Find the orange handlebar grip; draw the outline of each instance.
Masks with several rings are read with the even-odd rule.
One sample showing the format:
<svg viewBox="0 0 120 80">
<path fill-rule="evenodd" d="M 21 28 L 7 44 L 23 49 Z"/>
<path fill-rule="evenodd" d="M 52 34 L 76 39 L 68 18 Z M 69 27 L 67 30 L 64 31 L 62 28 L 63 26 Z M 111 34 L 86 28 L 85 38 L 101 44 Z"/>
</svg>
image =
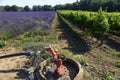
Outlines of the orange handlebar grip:
<svg viewBox="0 0 120 80">
<path fill-rule="evenodd" d="M 52 47 L 50 47 L 47 51 L 51 53 L 53 57 L 57 55 L 57 51 L 56 53 Z"/>
</svg>

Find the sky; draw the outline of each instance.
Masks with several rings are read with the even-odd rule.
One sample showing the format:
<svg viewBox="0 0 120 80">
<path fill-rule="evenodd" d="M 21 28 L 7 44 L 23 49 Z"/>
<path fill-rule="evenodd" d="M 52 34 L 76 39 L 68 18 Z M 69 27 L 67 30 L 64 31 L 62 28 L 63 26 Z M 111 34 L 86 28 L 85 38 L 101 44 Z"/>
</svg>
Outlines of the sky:
<svg viewBox="0 0 120 80">
<path fill-rule="evenodd" d="M 60 4 L 71 3 L 76 2 L 76 0 L 0 0 L 0 6 L 11 5 L 15 5 L 23 7 L 27 5 L 31 7 L 34 5 L 46 5 L 44 4 L 55 6 L 56 4 Z"/>
</svg>

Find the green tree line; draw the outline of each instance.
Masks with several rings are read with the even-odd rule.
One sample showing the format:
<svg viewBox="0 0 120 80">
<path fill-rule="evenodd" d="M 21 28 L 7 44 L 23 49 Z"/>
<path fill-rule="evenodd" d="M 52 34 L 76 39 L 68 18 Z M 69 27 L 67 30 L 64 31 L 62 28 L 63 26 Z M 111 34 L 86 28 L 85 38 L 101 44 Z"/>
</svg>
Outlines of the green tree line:
<svg viewBox="0 0 120 80">
<path fill-rule="evenodd" d="M 23 7 L 19 7 L 15 5 L 10 6 L 8 5 L 4 6 L 0 6 L 0 11 L 46 11 L 61 10 L 81 10 L 94 11 L 98 11 L 99 8 L 100 10 L 100 6 L 104 11 L 113 12 L 118 11 L 119 13 L 120 9 L 120 0 L 81 0 L 76 2 L 69 4 L 71 3 L 57 5 L 53 6 L 49 5 L 40 6 L 42 5 L 35 5 L 31 8 L 28 6 Z"/>
<path fill-rule="evenodd" d="M 5 6 L 0 6 L 0 11 L 53 11 L 55 9 L 50 5 L 46 5 L 42 6 L 38 5 L 34 5 L 31 9 L 29 6 L 21 7 L 16 6 L 18 5 L 13 5 L 11 6 L 7 5 Z"/>
<path fill-rule="evenodd" d="M 83 10 L 96 11 L 99 9 L 100 9 L 101 6 L 103 10 L 111 12 L 116 11 L 120 11 L 120 0 L 80 0 L 80 9 Z"/>
<path fill-rule="evenodd" d="M 105 11 L 111 12 L 120 11 L 120 0 L 80 0 L 80 1 L 72 3 L 72 4 L 57 5 L 53 7 L 55 8 L 53 9 L 58 10 L 66 10 L 64 9 L 69 10 L 82 10 L 93 11 L 97 11 L 101 8 Z"/>
</svg>

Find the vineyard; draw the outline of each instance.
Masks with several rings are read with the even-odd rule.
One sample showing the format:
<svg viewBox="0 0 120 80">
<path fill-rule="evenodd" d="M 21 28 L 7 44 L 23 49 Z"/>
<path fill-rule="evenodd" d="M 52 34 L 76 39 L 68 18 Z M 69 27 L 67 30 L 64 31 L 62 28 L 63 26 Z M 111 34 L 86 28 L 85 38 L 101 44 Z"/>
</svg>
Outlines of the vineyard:
<svg viewBox="0 0 120 80">
<path fill-rule="evenodd" d="M 79 11 L 66 10 L 58 11 L 58 16 L 62 22 L 64 26 L 62 27 L 67 31 L 68 36 L 71 36 L 71 38 L 67 40 L 69 41 L 70 39 L 69 45 L 75 46 L 74 47 L 73 53 L 77 52 L 77 55 L 79 52 L 79 54 L 83 53 L 84 55 L 82 58 L 82 62 L 80 62 L 84 65 L 85 70 L 87 70 L 88 74 L 86 72 L 84 76 L 86 77 L 85 80 L 116 80 L 120 80 L 116 77 L 120 75 L 119 69 L 118 71 L 116 70 L 120 68 L 118 66 L 120 62 L 119 58 L 118 54 L 119 56 L 120 47 L 119 49 L 120 43 L 120 13 L 109 13 L 105 12 L 100 9 L 98 12 Z M 87 65 L 87 60 L 88 60 L 88 64 Z M 88 76 L 89 74 L 91 76 Z M 87 66 L 85 67 L 86 64 Z M 114 56 L 114 60 L 113 58 Z M 98 77 L 99 75 L 99 79 Z M 101 38 L 103 39 L 100 39 Z M 79 58 L 78 59 L 79 61 Z M 115 70 L 117 71 L 114 71 Z M 95 71 L 97 72 L 94 72 Z"/>
<path fill-rule="evenodd" d="M 58 11 L 58 14 L 67 20 L 74 25 L 76 25 L 78 29 L 82 30 L 88 33 L 90 34 L 88 35 L 102 35 L 106 33 L 111 31 L 114 32 L 120 33 L 120 13 L 107 13 L 103 11 L 102 10 L 101 8 L 98 12 L 94 12 L 78 11 Z"/>
</svg>

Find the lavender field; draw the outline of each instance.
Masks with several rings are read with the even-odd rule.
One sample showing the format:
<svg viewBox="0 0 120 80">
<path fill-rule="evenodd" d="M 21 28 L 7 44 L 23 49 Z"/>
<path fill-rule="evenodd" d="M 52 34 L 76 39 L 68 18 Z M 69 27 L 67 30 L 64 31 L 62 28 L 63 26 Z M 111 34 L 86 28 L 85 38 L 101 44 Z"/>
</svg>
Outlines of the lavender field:
<svg viewBox="0 0 120 80">
<path fill-rule="evenodd" d="M 39 12 L 0 12 L 0 39 L 5 39 L 3 40 L 14 37 L 27 31 L 31 30 L 35 30 L 41 27 L 42 27 L 47 30 L 50 30 L 51 29 L 51 25 L 55 15 L 55 12 L 53 11 L 43 11 Z"/>
</svg>

